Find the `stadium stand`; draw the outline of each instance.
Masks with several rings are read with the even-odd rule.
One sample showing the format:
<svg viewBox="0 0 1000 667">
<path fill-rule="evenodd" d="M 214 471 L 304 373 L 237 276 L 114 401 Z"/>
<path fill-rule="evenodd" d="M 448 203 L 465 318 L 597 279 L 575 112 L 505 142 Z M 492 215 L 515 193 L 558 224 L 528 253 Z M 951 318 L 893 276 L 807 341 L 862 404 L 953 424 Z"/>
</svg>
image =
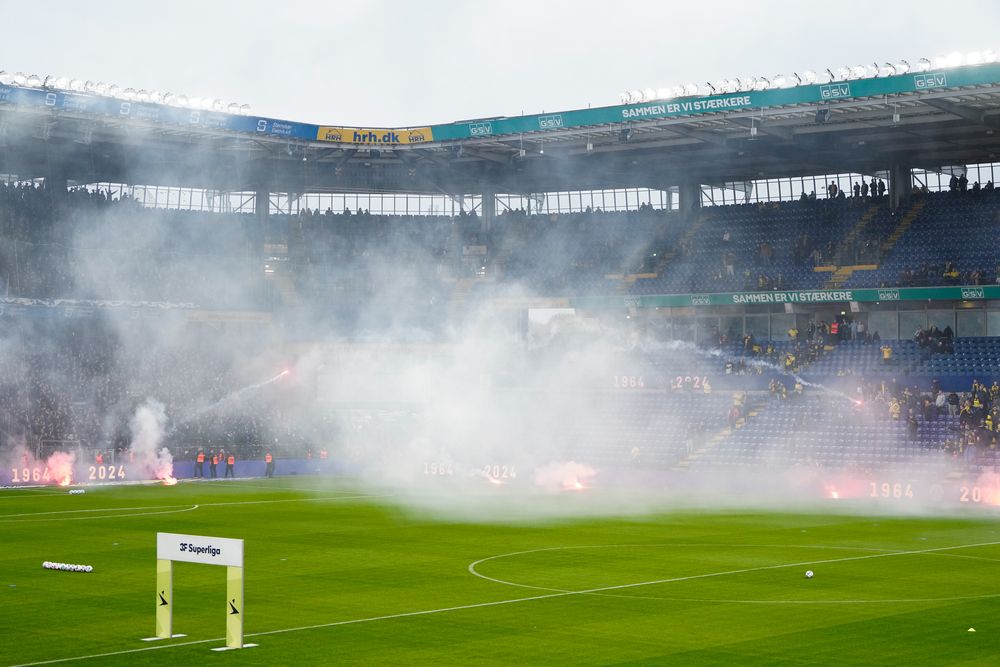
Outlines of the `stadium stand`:
<svg viewBox="0 0 1000 667">
<path fill-rule="evenodd" d="M 108 193 L 75 189 L 57 195 L 46 188 L 28 184 L 0 184 L 0 273 L 6 296 L 172 302 L 183 302 L 215 308 L 260 308 L 263 304 L 263 277 L 258 267 L 261 239 L 253 216 L 234 214 L 209 214 L 186 211 L 147 209 L 126 197 L 113 199 Z"/>
<path fill-rule="evenodd" d="M 261 368 L 272 369 L 310 344 L 413 338 L 446 344 L 478 308 L 497 306 L 500 336 L 518 340 L 524 369 L 573 344 L 551 332 L 531 336 L 531 311 L 539 301 L 549 310 L 571 310 L 594 331 L 620 331 L 614 347 L 620 376 L 593 378 L 558 389 L 572 399 L 561 404 L 535 387 L 506 387 L 510 421 L 537 403 L 551 407 L 556 441 L 568 451 L 601 465 L 678 467 L 766 465 L 776 460 L 821 467 L 933 466 L 946 461 L 978 466 L 992 462 L 998 396 L 978 387 L 1000 379 L 1000 339 L 992 336 L 1000 322 L 989 290 L 933 295 L 951 331 L 937 333 L 925 294 L 901 295 L 909 287 L 1000 285 L 1000 253 L 991 240 L 1000 216 L 1000 197 L 990 183 L 980 189 L 955 167 L 941 167 L 951 186 L 940 194 L 912 186 L 934 174 L 895 159 L 897 135 L 885 130 L 904 120 L 925 164 L 978 164 L 993 174 L 997 140 L 949 104 L 928 104 L 919 78 L 902 77 L 865 110 L 824 98 L 821 117 L 814 97 L 777 106 L 774 118 L 728 107 L 670 119 L 625 115 L 597 125 L 564 125 L 573 115 L 542 116 L 530 131 L 499 134 L 513 119 L 451 125 L 443 140 L 417 134 L 405 150 L 349 144 L 337 133 L 241 116 L 237 125 L 188 127 L 169 114 L 129 135 L 130 117 L 82 131 L 76 117 L 65 123 L 43 93 L 0 99 L 5 171 L 0 183 L 0 430 L 5 442 L 26 441 L 39 452 L 56 447 L 123 453 L 136 404 L 155 395 L 174 418 L 169 443 L 179 457 L 221 447 L 254 457 L 266 446 L 302 455 L 364 422 L 384 407 L 319 406 L 315 387 L 261 386 Z M 359 195 L 451 197 L 457 215 L 395 215 L 309 209 L 309 198 Z M 253 203 L 254 213 L 196 211 L 144 205 L 135 194 L 157 180 L 225 198 L 238 194 Z M 976 86 L 951 86 L 956 99 L 990 118 L 995 93 Z M 795 187 L 797 201 L 764 201 L 759 186 L 767 173 L 780 175 L 779 200 Z M 708 296 L 765 296 L 808 291 L 803 299 L 714 301 Z M 815 165 L 865 185 L 841 193 Z M 161 345 L 124 350 L 123 339 L 144 343 L 154 330 Z M 940 127 L 962 148 L 940 153 Z M 100 186 L 112 178 L 132 182 L 114 195 Z M 713 191 L 745 203 L 708 206 Z M 608 194 L 615 212 L 584 205 Z M 311 419 L 292 409 L 297 401 L 317 406 Z M 223 139 L 238 150 L 215 150 L 205 136 Z M 887 288 L 860 300 L 850 290 Z M 501 198 L 529 206 L 499 211 Z M 219 352 L 239 348 L 245 365 Z M 136 158 L 148 152 L 172 167 Z M 667 305 L 644 297 L 679 297 Z M 202 412 L 223 400 L 224 412 Z M 881 74 L 864 85 L 883 86 Z"/>
<path fill-rule="evenodd" d="M 964 285 L 994 284 L 1000 276 L 1000 253 L 989 243 L 981 242 L 989 238 L 997 223 L 1000 206 L 1000 193 L 993 189 L 981 192 L 946 192 L 925 194 L 915 200 L 912 209 L 917 211 L 898 239 L 892 240 L 891 219 L 884 219 L 881 225 L 873 226 L 872 234 L 882 240 L 883 248 L 890 245 L 885 262 L 875 270 L 856 273 L 844 284 L 849 287 Z"/>
</svg>

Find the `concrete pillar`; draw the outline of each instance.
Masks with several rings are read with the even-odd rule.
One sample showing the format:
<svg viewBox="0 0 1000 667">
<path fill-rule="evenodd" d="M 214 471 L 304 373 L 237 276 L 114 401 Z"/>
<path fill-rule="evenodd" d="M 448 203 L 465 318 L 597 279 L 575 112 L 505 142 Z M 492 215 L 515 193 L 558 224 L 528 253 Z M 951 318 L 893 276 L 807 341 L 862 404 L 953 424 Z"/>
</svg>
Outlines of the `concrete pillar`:
<svg viewBox="0 0 1000 667">
<path fill-rule="evenodd" d="M 687 213 L 698 210 L 701 205 L 701 184 L 694 182 L 686 182 L 679 185 L 679 208 L 681 213 Z"/>
<path fill-rule="evenodd" d="M 907 206 L 910 200 L 912 192 L 912 183 L 911 168 L 909 164 L 898 162 L 894 162 L 889 169 L 889 175 L 888 192 L 890 199 L 890 205 L 892 210 L 898 210 Z"/>
<path fill-rule="evenodd" d="M 60 202 L 65 201 L 68 187 L 68 178 L 65 169 L 60 166 L 51 166 L 45 180 L 45 186 L 47 191 L 54 200 Z"/>
<path fill-rule="evenodd" d="M 489 230 L 496 215 L 496 194 L 495 189 L 487 187 L 483 189 L 481 196 L 483 201 L 480 208 L 481 218 L 481 231 L 485 232 Z"/>
<path fill-rule="evenodd" d="M 269 207 L 270 203 L 269 198 L 270 194 L 267 188 L 258 188 L 255 193 L 255 215 L 257 219 L 263 223 L 265 223 L 269 217 Z"/>
</svg>

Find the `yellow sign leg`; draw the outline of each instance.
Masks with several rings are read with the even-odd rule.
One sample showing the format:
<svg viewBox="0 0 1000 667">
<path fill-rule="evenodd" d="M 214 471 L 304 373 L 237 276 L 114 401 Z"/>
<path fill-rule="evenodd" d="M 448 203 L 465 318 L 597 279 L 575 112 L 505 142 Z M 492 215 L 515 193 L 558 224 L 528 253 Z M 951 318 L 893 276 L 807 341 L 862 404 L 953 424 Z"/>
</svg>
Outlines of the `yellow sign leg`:
<svg viewBox="0 0 1000 667">
<path fill-rule="evenodd" d="M 244 575 L 242 567 L 227 566 L 227 616 L 226 647 L 231 648 L 243 648 L 244 590 Z"/>
<path fill-rule="evenodd" d="M 157 559 L 157 575 L 156 616 L 156 638 L 168 639 L 172 637 L 172 560 Z"/>
</svg>

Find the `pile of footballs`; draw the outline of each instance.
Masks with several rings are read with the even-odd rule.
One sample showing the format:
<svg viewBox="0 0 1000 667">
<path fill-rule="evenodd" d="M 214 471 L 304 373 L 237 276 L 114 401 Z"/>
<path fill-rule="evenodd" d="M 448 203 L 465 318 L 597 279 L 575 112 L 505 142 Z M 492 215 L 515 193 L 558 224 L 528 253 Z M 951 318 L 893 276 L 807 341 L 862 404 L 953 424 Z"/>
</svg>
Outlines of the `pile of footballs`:
<svg viewBox="0 0 1000 667">
<path fill-rule="evenodd" d="M 93 571 L 93 566 L 87 565 L 63 563 L 59 562 L 45 561 L 43 564 L 43 568 L 54 570 L 77 572 L 86 572 L 88 573 Z"/>
</svg>

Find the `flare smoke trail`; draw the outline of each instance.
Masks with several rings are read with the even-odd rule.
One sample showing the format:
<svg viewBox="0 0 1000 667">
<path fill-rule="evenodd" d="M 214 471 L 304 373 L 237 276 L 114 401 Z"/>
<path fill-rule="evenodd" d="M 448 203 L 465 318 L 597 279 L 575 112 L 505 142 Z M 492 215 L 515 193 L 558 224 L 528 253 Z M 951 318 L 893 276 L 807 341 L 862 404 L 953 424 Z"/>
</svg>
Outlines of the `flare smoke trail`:
<svg viewBox="0 0 1000 667">
<path fill-rule="evenodd" d="M 244 395 L 271 384 L 288 375 L 290 371 L 286 369 L 273 377 L 263 381 L 244 387 L 225 396 L 215 402 L 196 411 L 192 414 L 179 422 L 181 424 L 187 423 L 204 415 L 210 413 L 231 402 L 235 401 Z"/>
<path fill-rule="evenodd" d="M 743 359 L 746 365 L 754 367 L 766 368 L 784 376 L 790 377 L 804 386 L 815 388 L 829 395 L 833 395 L 858 405 L 857 400 L 838 390 L 832 389 L 820 383 L 810 382 L 799 375 L 776 364 L 757 358 Z M 670 350 L 683 350 L 695 353 L 702 356 L 721 358 L 727 361 L 736 361 L 736 358 L 725 354 L 720 350 L 704 350 L 691 343 L 684 341 L 672 341 L 668 343 L 655 344 L 655 347 Z"/>
</svg>

